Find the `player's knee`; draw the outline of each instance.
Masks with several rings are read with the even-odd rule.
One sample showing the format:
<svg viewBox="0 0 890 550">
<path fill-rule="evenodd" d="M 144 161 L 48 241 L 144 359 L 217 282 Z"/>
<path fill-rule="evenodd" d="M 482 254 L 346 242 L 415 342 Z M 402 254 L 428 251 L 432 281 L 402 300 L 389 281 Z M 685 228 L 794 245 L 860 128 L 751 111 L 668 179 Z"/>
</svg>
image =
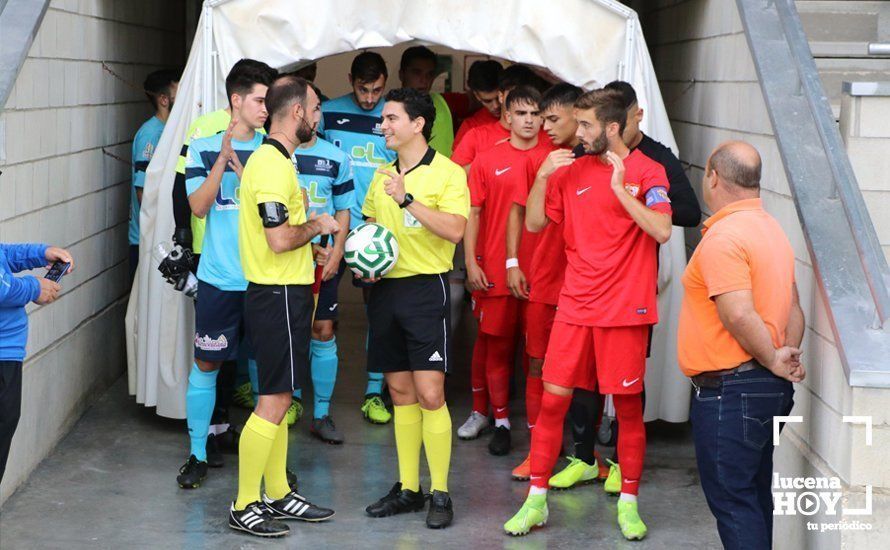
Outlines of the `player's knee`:
<svg viewBox="0 0 890 550">
<path fill-rule="evenodd" d="M 312 335 L 313 339 L 321 341 L 329 341 L 333 339 L 335 335 L 334 330 L 334 325 L 332 321 L 317 321 L 313 324 Z"/>
<path fill-rule="evenodd" d="M 279 393 L 281 394 L 260 395 L 259 399 L 255 412 L 258 416 L 274 424 L 280 424 L 284 417 L 291 403 L 292 394 L 286 393 Z"/>
<path fill-rule="evenodd" d="M 572 388 L 561 386 L 544 382 L 543 385 L 545 391 L 554 395 L 561 396 L 571 396 L 573 392 Z"/>
<path fill-rule="evenodd" d="M 421 408 L 428 410 L 437 410 L 445 405 L 444 392 L 442 388 L 424 388 L 422 389 L 418 389 L 417 394 L 418 401 L 420 404 Z"/>
</svg>

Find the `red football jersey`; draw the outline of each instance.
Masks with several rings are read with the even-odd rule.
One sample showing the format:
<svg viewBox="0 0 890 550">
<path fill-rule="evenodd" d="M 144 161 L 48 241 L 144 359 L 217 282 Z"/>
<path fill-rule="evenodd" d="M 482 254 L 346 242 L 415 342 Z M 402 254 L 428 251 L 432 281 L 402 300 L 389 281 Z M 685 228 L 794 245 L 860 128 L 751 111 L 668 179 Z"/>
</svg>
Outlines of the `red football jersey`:
<svg viewBox="0 0 890 550">
<path fill-rule="evenodd" d="M 518 255 L 520 267 L 527 276 L 531 268 L 533 256 L 539 245 L 542 233 L 535 233 L 527 231 L 523 223 L 522 233 Z M 540 135 L 538 141 L 535 147 L 525 152 L 531 162 L 532 174 L 525 189 L 526 194 L 533 184 L 535 175 L 543 162 L 551 151 L 555 149 L 549 137 L 542 138 Z"/>
<path fill-rule="evenodd" d="M 566 248 L 567 267 L 563 287 L 560 294 L 556 319 L 572 324 L 601 327 L 653 324 L 657 322 L 656 289 L 657 266 L 656 241 L 642 230 L 625 210 L 609 186 L 613 169 L 597 156 L 586 155 L 553 174 L 548 184 L 545 209 L 549 219 L 562 225 Z M 625 190 L 654 211 L 671 214 L 671 208 L 667 193 L 669 185 L 664 168 L 635 149 L 625 159 Z"/>
<path fill-rule="evenodd" d="M 529 233 L 524 230 L 523 237 L 523 244 L 527 233 L 536 237 L 537 243 L 531 255 L 530 265 L 520 260 L 520 264 L 525 273 L 530 290 L 529 295 L 529 301 L 551 305 L 557 305 L 564 278 L 566 263 L 565 242 L 561 225 L 551 221 L 540 233 Z M 513 201 L 525 208 L 527 201 L 529 189 L 518 189 Z M 548 180 L 548 187 L 553 183 Z"/>
<path fill-rule="evenodd" d="M 479 232 L 476 245 L 477 261 L 487 277 L 490 286 L 485 296 L 501 296 L 510 294 L 506 284 L 506 232 L 508 215 L 518 188 L 528 188 L 534 178 L 536 170 L 530 157 L 531 151 L 518 150 L 508 140 L 480 154 L 472 164 L 469 176 L 469 185 L 472 207 L 482 207 Z"/>
<path fill-rule="evenodd" d="M 459 165 L 464 166 L 472 163 L 479 153 L 486 151 L 502 140 L 509 138 L 511 134 L 509 129 L 505 128 L 498 120 L 493 123 L 478 126 L 468 131 L 462 138 L 459 144 L 455 144 L 451 160 Z"/>
<path fill-rule="evenodd" d="M 467 133 L 472 129 L 476 127 L 497 122 L 500 120 L 490 113 L 485 107 L 479 109 L 474 113 L 463 120 L 454 138 L 453 149 L 456 150 L 460 142 Z"/>
</svg>

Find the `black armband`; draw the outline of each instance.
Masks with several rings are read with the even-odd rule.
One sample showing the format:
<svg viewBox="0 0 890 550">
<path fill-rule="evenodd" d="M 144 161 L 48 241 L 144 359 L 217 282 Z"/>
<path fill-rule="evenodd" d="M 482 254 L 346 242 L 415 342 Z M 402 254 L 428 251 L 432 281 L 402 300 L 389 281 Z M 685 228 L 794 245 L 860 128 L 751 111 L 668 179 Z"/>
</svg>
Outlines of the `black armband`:
<svg viewBox="0 0 890 550">
<path fill-rule="evenodd" d="M 277 202 L 266 202 L 259 205 L 259 213 L 264 227 L 269 228 L 277 227 L 285 223 L 289 217 L 289 213 L 287 208 L 284 204 Z"/>
</svg>

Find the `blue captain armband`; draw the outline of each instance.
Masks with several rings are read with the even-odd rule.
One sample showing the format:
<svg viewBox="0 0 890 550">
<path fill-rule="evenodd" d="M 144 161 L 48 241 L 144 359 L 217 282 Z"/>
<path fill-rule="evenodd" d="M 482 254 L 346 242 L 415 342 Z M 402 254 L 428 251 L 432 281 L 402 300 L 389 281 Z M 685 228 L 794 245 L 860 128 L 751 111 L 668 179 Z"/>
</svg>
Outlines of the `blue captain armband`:
<svg viewBox="0 0 890 550">
<path fill-rule="evenodd" d="M 657 204 L 664 203 L 669 203 L 671 202 L 668 196 L 667 189 L 662 186 L 655 186 L 648 190 L 645 195 L 645 205 L 650 208 Z"/>
<path fill-rule="evenodd" d="M 258 205 L 259 207 L 259 212 L 264 228 L 272 228 L 277 227 L 285 223 L 289 217 L 289 213 L 287 208 L 284 204 L 277 202 L 266 202 Z"/>
</svg>

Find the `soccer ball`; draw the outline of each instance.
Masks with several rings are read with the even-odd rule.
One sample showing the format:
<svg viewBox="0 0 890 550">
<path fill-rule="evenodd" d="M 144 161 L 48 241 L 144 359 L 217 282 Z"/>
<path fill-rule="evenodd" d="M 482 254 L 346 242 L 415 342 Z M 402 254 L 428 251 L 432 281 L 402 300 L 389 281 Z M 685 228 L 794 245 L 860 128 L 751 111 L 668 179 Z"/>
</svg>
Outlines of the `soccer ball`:
<svg viewBox="0 0 890 550">
<path fill-rule="evenodd" d="M 375 223 L 364 223 L 349 232 L 345 244 L 345 250 L 344 259 L 349 268 L 361 278 L 380 278 L 390 271 L 395 265 L 398 258 L 399 248 L 395 237 L 392 232 L 382 225 Z"/>
</svg>

